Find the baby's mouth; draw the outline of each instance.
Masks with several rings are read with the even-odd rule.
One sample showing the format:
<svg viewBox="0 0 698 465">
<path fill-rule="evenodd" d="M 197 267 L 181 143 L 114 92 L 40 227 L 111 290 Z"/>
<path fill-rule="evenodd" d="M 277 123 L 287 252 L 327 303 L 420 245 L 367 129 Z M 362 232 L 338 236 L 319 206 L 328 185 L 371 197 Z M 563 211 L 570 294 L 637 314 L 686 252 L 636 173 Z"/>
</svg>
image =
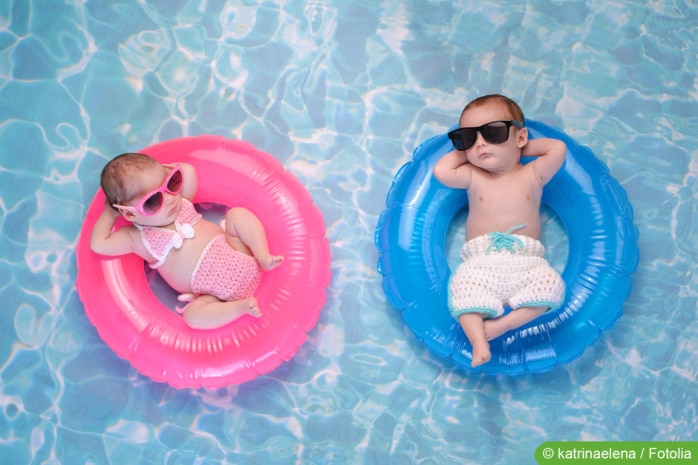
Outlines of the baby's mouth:
<svg viewBox="0 0 698 465">
<path fill-rule="evenodd" d="M 169 216 L 173 216 L 178 213 L 179 205 L 178 203 L 175 203 L 168 212 Z"/>
</svg>

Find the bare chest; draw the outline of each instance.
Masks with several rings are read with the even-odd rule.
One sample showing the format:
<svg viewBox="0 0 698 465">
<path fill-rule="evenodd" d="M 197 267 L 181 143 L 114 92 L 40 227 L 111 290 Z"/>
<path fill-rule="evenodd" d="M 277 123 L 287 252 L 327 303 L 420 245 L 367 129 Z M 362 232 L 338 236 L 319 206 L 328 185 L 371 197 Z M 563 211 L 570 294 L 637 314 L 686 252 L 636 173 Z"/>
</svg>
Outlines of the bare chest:
<svg viewBox="0 0 698 465">
<path fill-rule="evenodd" d="M 530 170 L 523 168 L 516 172 L 503 176 L 497 177 L 479 173 L 475 174 L 468 193 L 471 209 L 480 206 L 487 209 L 496 208 L 539 207 L 542 188 L 535 178 Z"/>
<path fill-rule="evenodd" d="M 528 225 L 522 233 L 535 237 L 540 236 L 540 207 L 542 188 L 531 173 L 526 170 L 520 170 L 519 172 L 497 178 L 477 175 L 473 177 L 473 182 L 468 190 L 469 212 L 466 229 L 466 236 L 470 238 L 496 231 L 504 232 L 517 225 L 522 224 Z"/>
</svg>

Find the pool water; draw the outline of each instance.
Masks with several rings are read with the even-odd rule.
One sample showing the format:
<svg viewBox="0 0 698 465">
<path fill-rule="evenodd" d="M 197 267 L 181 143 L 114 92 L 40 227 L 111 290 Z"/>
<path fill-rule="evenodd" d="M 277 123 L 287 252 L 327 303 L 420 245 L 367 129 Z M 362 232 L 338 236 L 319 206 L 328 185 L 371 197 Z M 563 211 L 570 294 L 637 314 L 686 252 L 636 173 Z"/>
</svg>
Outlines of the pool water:
<svg viewBox="0 0 698 465">
<path fill-rule="evenodd" d="M 4 464 L 486 464 L 535 463 L 533 452 L 544 441 L 570 440 L 659 441 L 698 440 L 698 279 L 694 270 L 698 257 L 698 5 L 683 1 L 418 1 L 372 0 L 264 1 L 7 0 L 0 2 L 0 460 Z M 629 194 L 639 232 L 640 263 L 621 320 L 576 360 L 547 373 L 513 377 L 470 374 L 431 354 L 407 329 L 383 294 L 373 233 L 394 175 L 421 142 L 452 127 L 466 101 L 485 93 L 503 93 L 517 99 L 528 117 L 560 128 L 595 152 Z M 249 383 L 213 390 L 175 389 L 142 376 L 104 344 L 88 321 L 76 291 L 76 243 L 86 209 L 98 189 L 100 168 L 115 155 L 173 138 L 202 134 L 244 139 L 274 156 L 306 186 L 325 219 L 334 275 L 318 323 L 293 359 Z M 564 268 L 568 243 L 557 219 L 547 211 L 543 238 L 555 267 Z M 458 227 L 449 232 L 449 264 L 458 246 Z"/>
</svg>

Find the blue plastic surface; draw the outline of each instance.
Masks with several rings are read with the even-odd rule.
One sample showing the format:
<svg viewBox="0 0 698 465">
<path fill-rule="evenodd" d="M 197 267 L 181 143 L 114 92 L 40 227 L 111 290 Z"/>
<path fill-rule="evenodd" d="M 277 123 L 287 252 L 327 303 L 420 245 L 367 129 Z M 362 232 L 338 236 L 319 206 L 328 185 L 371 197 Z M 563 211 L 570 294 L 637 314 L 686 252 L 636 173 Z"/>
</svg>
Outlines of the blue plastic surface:
<svg viewBox="0 0 698 465">
<path fill-rule="evenodd" d="M 580 145 L 559 129 L 531 120 L 526 120 L 530 138 L 553 137 L 564 141 L 568 149 L 565 165 L 544 188 L 543 202 L 551 207 L 561 219 L 568 235 L 569 255 L 562 276 L 567 286 L 565 302 L 558 310 L 548 312 L 534 321 L 491 342 L 492 361 L 474 369 L 471 365 L 472 348 L 459 325 L 449 314 L 447 306 L 447 288 L 450 272 L 446 257 L 446 234 L 455 215 L 468 204 L 466 191 L 445 187 L 432 176 L 432 169 L 437 160 L 453 148 L 445 133 L 428 140 L 415 149 L 412 161 L 404 165 L 395 176 L 375 232 L 375 242 L 379 252 L 378 270 L 383 276 L 383 288 L 389 303 L 401 313 L 403 320 L 420 341 L 436 354 L 450 359 L 465 370 L 496 375 L 544 372 L 580 357 L 586 348 L 597 340 L 602 332 L 614 326 L 622 314 L 622 307 L 631 289 L 631 277 L 638 265 L 637 229 L 633 223 L 633 210 L 624 190 L 589 148 Z"/>
</svg>

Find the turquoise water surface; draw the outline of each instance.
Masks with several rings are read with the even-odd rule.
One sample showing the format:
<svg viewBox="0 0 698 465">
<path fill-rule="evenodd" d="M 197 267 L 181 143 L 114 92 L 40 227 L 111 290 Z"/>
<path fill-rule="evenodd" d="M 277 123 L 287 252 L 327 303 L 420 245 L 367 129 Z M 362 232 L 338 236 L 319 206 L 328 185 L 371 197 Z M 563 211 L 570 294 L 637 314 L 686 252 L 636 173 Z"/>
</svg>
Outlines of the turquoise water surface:
<svg viewBox="0 0 698 465">
<path fill-rule="evenodd" d="M 19 464 L 530 464 L 537 445 L 555 440 L 698 441 L 698 357 L 698 185 L 698 5 L 683 1 L 571 1 L 361 0 L 272 1 L 0 0 L 0 464 Z M 452 127 L 467 100 L 494 91 L 517 99 L 528 117 L 560 128 L 595 152 L 629 194 L 639 232 L 640 263 L 621 320 L 575 361 L 544 374 L 510 377 L 469 374 L 430 353 L 409 331 L 383 295 L 373 234 L 394 175 L 421 142 Z M 276 157 L 307 188 L 325 218 L 334 274 L 318 324 L 292 360 L 248 383 L 214 390 L 175 389 L 140 375 L 104 343 L 86 317 L 75 288 L 77 239 L 86 210 L 98 188 L 100 168 L 115 155 L 173 138 L 204 134 L 244 139 Z M 550 250 L 567 252 L 564 231 L 543 236 Z M 554 265 L 564 267 L 564 259 L 552 257 Z"/>
</svg>

